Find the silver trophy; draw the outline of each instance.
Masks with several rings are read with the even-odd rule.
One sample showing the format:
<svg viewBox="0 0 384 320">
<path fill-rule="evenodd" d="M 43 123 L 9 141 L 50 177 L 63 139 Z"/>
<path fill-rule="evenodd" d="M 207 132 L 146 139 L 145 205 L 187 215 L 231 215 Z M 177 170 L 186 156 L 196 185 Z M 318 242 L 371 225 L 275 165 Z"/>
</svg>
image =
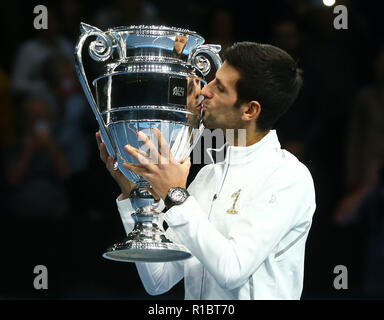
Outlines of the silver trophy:
<svg viewBox="0 0 384 320">
<path fill-rule="evenodd" d="M 185 259 L 191 256 L 186 248 L 167 239 L 160 223 L 161 208 L 148 190 L 150 184 L 142 177 L 124 167 L 123 162 L 138 163 L 123 148 L 127 144 L 147 153 L 145 145 L 138 139 L 137 132 L 144 132 L 156 145 L 157 141 L 153 128 L 158 128 L 167 142 L 174 159 L 181 161 L 188 156 L 200 137 L 203 130 L 200 111 L 198 107 L 201 101 L 200 88 L 205 85 L 209 75 L 220 67 L 222 62 L 219 55 L 220 45 L 204 45 L 204 38 L 195 32 L 179 28 L 160 26 L 135 26 L 114 28 L 103 31 L 95 27 L 81 23 L 81 35 L 76 46 L 75 59 L 76 68 L 81 84 L 99 125 L 101 136 L 109 154 L 115 161 L 115 166 L 129 179 L 135 183 L 136 187 L 131 196 L 131 204 L 135 211 L 132 215 L 135 225 L 133 231 L 122 241 L 107 249 L 103 256 L 108 259 L 119 261 L 140 262 L 165 262 Z M 83 60 L 83 47 L 88 49 L 88 55 Z M 92 77 L 92 91 L 88 78 Z"/>
</svg>

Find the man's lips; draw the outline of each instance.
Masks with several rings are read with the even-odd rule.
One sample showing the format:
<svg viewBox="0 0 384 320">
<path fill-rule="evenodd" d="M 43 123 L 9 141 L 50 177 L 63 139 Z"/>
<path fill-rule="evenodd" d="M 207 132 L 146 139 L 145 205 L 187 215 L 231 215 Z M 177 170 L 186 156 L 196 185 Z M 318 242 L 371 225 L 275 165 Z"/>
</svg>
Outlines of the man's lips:
<svg viewBox="0 0 384 320">
<path fill-rule="evenodd" d="M 196 106 L 196 108 L 200 113 L 202 109 L 203 111 L 204 109 L 204 102 L 203 104 L 204 100 L 204 98 L 201 94 L 199 97 L 199 99 L 200 103 Z"/>
<path fill-rule="evenodd" d="M 196 107 L 196 109 L 201 116 L 202 117 L 203 117 L 205 112 L 206 112 L 207 108 L 206 105 L 205 105 L 202 103 L 200 104 Z"/>
</svg>

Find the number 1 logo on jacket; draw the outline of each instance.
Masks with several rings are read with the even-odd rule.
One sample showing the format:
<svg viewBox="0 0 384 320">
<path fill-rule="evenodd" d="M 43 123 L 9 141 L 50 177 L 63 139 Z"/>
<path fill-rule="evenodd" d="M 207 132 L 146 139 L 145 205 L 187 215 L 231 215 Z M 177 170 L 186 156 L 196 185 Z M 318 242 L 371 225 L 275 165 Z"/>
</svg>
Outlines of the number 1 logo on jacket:
<svg viewBox="0 0 384 320">
<path fill-rule="evenodd" d="M 232 208 L 227 210 L 226 212 L 230 214 L 237 214 L 238 212 L 239 211 L 235 210 L 235 206 L 239 197 L 241 190 L 240 188 L 239 190 L 232 194 L 232 198 L 235 198 Z"/>
</svg>

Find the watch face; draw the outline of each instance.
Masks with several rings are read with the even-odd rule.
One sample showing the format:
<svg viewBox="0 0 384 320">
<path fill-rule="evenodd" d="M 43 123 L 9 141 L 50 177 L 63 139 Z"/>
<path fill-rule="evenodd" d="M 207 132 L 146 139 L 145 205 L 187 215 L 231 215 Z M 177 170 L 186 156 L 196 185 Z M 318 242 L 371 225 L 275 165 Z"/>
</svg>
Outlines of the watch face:
<svg viewBox="0 0 384 320">
<path fill-rule="evenodd" d="M 181 204 L 188 198 L 189 194 L 187 190 L 179 187 L 175 187 L 170 189 L 164 201 L 167 208 L 169 208 L 173 206 L 173 205 L 177 205 Z"/>
<path fill-rule="evenodd" d="M 177 203 L 181 202 L 185 197 L 185 195 L 183 191 L 179 189 L 175 189 L 175 191 L 174 189 L 171 195 L 172 200 Z"/>
</svg>

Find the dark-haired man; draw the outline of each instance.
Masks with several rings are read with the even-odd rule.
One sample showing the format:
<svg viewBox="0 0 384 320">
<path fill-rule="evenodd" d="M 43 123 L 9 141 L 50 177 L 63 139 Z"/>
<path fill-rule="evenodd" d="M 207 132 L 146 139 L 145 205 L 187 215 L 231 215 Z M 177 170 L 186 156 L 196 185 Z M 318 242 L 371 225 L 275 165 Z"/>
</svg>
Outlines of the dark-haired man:
<svg viewBox="0 0 384 320">
<path fill-rule="evenodd" d="M 204 166 L 186 191 L 186 185 L 190 162 L 178 163 L 172 161 L 158 165 L 142 159 L 136 150 L 127 145 L 126 150 L 140 161 L 141 165 L 125 164 L 128 168 L 144 176 L 151 184 L 155 193 L 163 200 L 168 208 L 164 218 L 168 225 L 167 234 L 172 241 L 182 244 L 189 249 L 193 256 L 185 261 L 162 263 L 136 263 L 143 284 L 148 293 L 153 295 L 165 293 L 183 278 L 185 287 L 185 299 L 300 299 L 303 283 L 305 244 L 315 208 L 315 194 L 312 178 L 307 168 L 288 152 L 281 149 L 276 131 L 272 129 L 275 122 L 286 111 L 296 98 L 302 84 L 301 73 L 292 58 L 282 50 L 271 45 L 244 42 L 235 44 L 226 50 L 224 64 L 217 72 L 215 79 L 201 90 L 205 101 L 198 107 L 204 110 L 203 120 L 205 127 L 212 128 L 242 130 L 246 132 L 245 146 L 238 146 L 236 137 L 219 151 L 226 149 L 225 161 Z M 130 232 L 133 226 L 129 197 L 130 183 L 119 183 L 126 186 L 117 201 L 126 231 Z M 101 156 L 111 170 L 111 159 L 107 160 L 105 146 L 99 141 Z M 172 194 L 176 187 L 183 195 L 183 201 L 173 199 Z"/>
</svg>

